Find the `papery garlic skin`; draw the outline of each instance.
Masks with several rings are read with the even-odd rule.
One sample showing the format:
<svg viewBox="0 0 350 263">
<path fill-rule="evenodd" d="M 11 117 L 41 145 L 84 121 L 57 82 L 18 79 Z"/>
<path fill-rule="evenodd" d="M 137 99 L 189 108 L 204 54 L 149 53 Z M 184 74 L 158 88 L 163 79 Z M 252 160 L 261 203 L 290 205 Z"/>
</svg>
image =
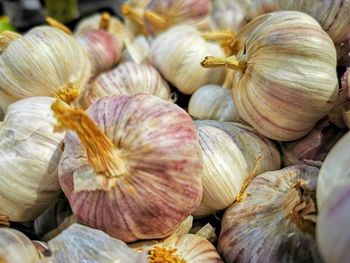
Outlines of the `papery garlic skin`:
<svg viewBox="0 0 350 263">
<path fill-rule="evenodd" d="M 325 116 L 333 107 L 337 99 L 338 91 L 338 83 L 336 71 L 336 52 L 332 41 L 313 18 L 303 13 L 291 11 L 283 11 L 273 13 L 257 18 L 259 25 L 246 37 L 244 46 L 237 55 L 238 61 L 243 65 L 241 70 L 236 70 L 232 88 L 234 100 L 241 117 L 261 134 L 271 139 L 282 141 L 288 141 L 295 140 L 304 136 L 312 129 L 316 122 Z"/>
<path fill-rule="evenodd" d="M 240 202 L 236 202 L 226 210 L 222 222 L 222 227 L 219 239 L 218 250 L 226 262 L 319 262 L 314 234 L 316 214 L 315 195 L 317 176 L 319 169 L 315 167 L 301 165 L 288 167 L 278 171 L 268 172 L 260 175 L 253 179 L 243 195 L 245 196 Z"/>
<path fill-rule="evenodd" d="M 47 97 L 31 97 L 13 103 L 9 108 L 3 123 L 0 129 L 0 214 L 9 216 L 10 221 L 23 222 L 32 220 L 39 216 L 58 196 L 61 191 L 58 180 L 57 169 L 62 152 L 60 146 L 64 136 L 64 133 L 54 133 L 52 127 L 54 122 L 54 118 L 51 109 L 51 105 L 54 99 Z"/>
<path fill-rule="evenodd" d="M 32 29 L 22 37 L 20 37 L 12 41 L 0 56 L 0 107 L 5 111 L 9 104 L 22 98 L 36 96 L 49 96 L 54 97 L 58 95 L 60 90 L 69 84 L 73 84 L 77 89 L 82 90 L 90 77 L 91 67 L 88 56 L 75 39 L 67 34 L 58 29 L 46 26 L 40 26 Z"/>
<path fill-rule="evenodd" d="M 300 11 L 308 14 L 316 19 L 322 27 L 330 36 L 335 43 L 342 43 L 342 42 L 350 39 L 350 19 L 349 15 L 350 5 L 350 1 L 336 0 L 331 1 L 327 0 L 326 1 L 312 0 L 297 0 L 293 1 L 285 0 L 251 0 L 251 4 L 249 9 L 249 16 L 253 18 L 261 14 L 279 10 L 291 10 Z"/>
<path fill-rule="evenodd" d="M 248 165 L 248 173 L 245 179 L 245 187 L 249 183 L 252 178 L 258 175 L 268 171 L 278 170 L 281 165 L 281 158 L 278 150 L 276 146 L 268 139 L 262 136 L 256 131 L 252 128 L 243 124 L 237 123 L 228 122 L 210 121 L 195 121 L 197 127 L 206 126 L 211 126 L 219 129 L 227 133 L 239 148 L 243 154 L 246 161 Z"/>
<path fill-rule="evenodd" d="M 0 263 L 37 263 L 41 262 L 40 257 L 38 252 L 32 243 L 24 234 L 19 231 L 12 229 L 0 228 Z"/>
<path fill-rule="evenodd" d="M 235 122 L 240 120 L 239 114 L 232 98 L 232 93 L 231 89 L 224 88 L 220 86 L 216 85 L 207 85 L 198 89 L 191 97 L 188 107 L 188 111 L 191 116 L 204 120 L 208 120 L 227 121 Z"/>
<path fill-rule="evenodd" d="M 85 50 L 89 57 L 92 68 L 91 70 L 91 74 L 94 75 L 110 69 L 120 60 L 121 54 L 123 44 L 117 42 L 115 38 L 110 34 L 102 30 L 96 29 L 92 29 L 80 36 L 76 38 Z"/>
<path fill-rule="evenodd" d="M 65 147 L 59 167 L 59 177 L 61 186 L 70 203 L 74 213 L 82 223 L 104 231 L 112 236 L 127 242 L 134 241 L 138 239 L 149 239 L 165 237 L 174 232 L 184 219 L 191 214 L 198 205 L 202 196 L 202 185 L 200 175 L 203 160 L 194 125 L 190 117 L 186 112 L 176 105 L 151 95 L 139 94 L 132 96 L 123 95 L 104 98 L 99 100 L 88 109 L 88 113 L 114 145 L 116 153 L 122 161 L 117 164 L 106 163 L 119 169 L 126 167 L 121 175 L 109 177 L 103 173 L 96 174 L 88 160 L 86 152 L 76 134 L 72 132 L 67 133 L 64 141 Z"/>
<path fill-rule="evenodd" d="M 203 125 L 197 126 L 197 131 L 203 154 L 204 165 L 201 173 L 203 185 L 203 195 L 201 203 L 197 209 L 193 213 L 194 216 L 206 216 L 220 210 L 224 209 L 233 203 L 242 189 L 245 180 L 248 176 L 248 166 L 245 157 L 239 148 L 227 133 L 217 128 Z"/>
<path fill-rule="evenodd" d="M 124 41 L 125 47 L 124 51 L 120 60 L 120 63 L 129 62 L 133 62 L 137 64 L 150 64 L 150 47 L 151 43 L 150 42 L 145 36 L 141 35 L 132 39 L 132 40 L 128 39 Z"/>
<path fill-rule="evenodd" d="M 318 182 L 317 187 L 317 203 L 319 211 L 323 212 L 323 207 L 331 197 L 333 190 L 342 185 L 350 183 L 350 168 L 349 164 L 350 160 L 350 154 L 349 150 L 350 144 L 350 132 L 347 132 L 337 143 L 331 150 L 327 156 L 320 170 Z"/>
<path fill-rule="evenodd" d="M 183 25 L 185 26 L 177 26 L 170 29 L 157 37 L 152 44 L 151 49 L 151 61 L 164 77 L 183 93 L 186 94 L 192 94 L 200 87 L 207 84 L 222 84 L 225 74 L 225 69 L 203 69 L 200 65 L 201 60 L 206 56 L 210 55 L 215 56 L 224 56 L 224 52 L 219 45 L 207 42 L 202 38 L 199 32 L 192 27 Z"/>
<path fill-rule="evenodd" d="M 212 18 L 215 24 L 215 30 L 231 30 L 237 32 L 241 27 L 247 23 L 246 10 L 249 5 L 250 0 L 236 0 L 234 1 L 230 0 L 222 0 L 218 1 L 212 1 L 213 9 L 212 14 Z"/>
<path fill-rule="evenodd" d="M 52 262 L 58 263 L 73 262 L 95 262 L 104 263 L 117 262 L 144 263 L 148 262 L 146 253 L 138 252 L 128 247 L 126 244 L 119 240 L 113 238 L 101 231 L 78 224 L 74 224 L 64 231 L 58 236 L 51 240 L 50 240 L 48 244 L 53 253 Z"/>
<path fill-rule="evenodd" d="M 346 184 L 333 188 L 330 196 L 319 215 L 317 222 L 317 240 L 320 253 L 325 263 L 342 262 L 347 261 L 350 257 L 349 247 L 350 241 L 349 220 L 350 222 L 350 184 L 346 182 Z"/>
<path fill-rule="evenodd" d="M 176 25 L 183 24 L 192 25 L 198 29 L 205 28 L 209 29 L 209 18 L 211 10 L 211 0 L 170 0 L 166 1 L 162 0 L 151 0 L 146 7 L 145 20 L 145 24 L 148 33 L 153 34 Z M 152 23 L 152 19 L 147 15 L 147 11 L 152 11 L 164 18 L 165 25 L 163 25 L 159 28 L 157 28 L 157 23 Z"/>
<path fill-rule="evenodd" d="M 170 100 L 170 89 L 167 83 L 162 78 L 158 71 L 153 66 L 144 64 L 145 65 L 140 65 L 131 62 L 127 62 L 119 65 L 114 69 L 98 76 L 89 86 L 84 93 L 81 103 L 85 109 L 86 108 L 99 99 L 107 96 L 120 95 L 134 95 L 138 93 L 144 93 L 153 95 L 161 98 L 165 100 Z"/>
</svg>

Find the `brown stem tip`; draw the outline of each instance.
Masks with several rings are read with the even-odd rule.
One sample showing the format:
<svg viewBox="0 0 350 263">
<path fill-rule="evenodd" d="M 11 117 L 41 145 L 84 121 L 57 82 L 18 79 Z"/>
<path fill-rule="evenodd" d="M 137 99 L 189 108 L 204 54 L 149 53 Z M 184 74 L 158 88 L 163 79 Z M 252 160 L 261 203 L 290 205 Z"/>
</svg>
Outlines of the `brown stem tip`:
<svg viewBox="0 0 350 263">
<path fill-rule="evenodd" d="M 80 91 L 73 83 L 69 82 L 58 90 L 56 97 L 57 98 L 64 101 L 64 102 L 68 103 L 68 104 L 72 102 L 79 96 L 80 92 Z"/>
</svg>

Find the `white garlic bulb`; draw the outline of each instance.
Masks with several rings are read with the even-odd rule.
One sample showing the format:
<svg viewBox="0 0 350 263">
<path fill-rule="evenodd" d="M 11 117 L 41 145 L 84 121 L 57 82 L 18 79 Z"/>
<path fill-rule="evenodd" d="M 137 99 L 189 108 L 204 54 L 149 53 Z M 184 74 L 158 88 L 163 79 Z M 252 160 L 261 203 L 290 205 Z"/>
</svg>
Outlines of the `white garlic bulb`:
<svg viewBox="0 0 350 263">
<path fill-rule="evenodd" d="M 93 81 L 86 90 L 80 102 L 83 107 L 86 108 L 99 99 L 103 97 L 117 95 L 133 95 L 139 93 L 144 93 L 156 96 L 166 100 L 170 100 L 170 89 L 167 83 L 162 78 L 158 71 L 153 66 L 145 64 L 140 65 L 131 62 L 127 62 L 121 64 L 113 70 L 99 75 L 96 80 Z"/>
<path fill-rule="evenodd" d="M 331 39 L 322 29 L 315 19 L 304 13 L 293 11 L 281 11 L 261 16 L 246 25 L 236 37 L 236 42 L 244 41 L 236 56 L 221 58 L 206 57 L 202 64 L 206 68 L 225 66 L 234 70 L 235 74 L 233 84 L 233 97 L 241 117 L 261 134 L 271 139 L 282 141 L 289 141 L 299 139 L 308 133 L 318 121 L 327 115 L 336 103 L 338 92 L 338 81 L 336 71 L 336 53 L 334 45 Z"/>
<path fill-rule="evenodd" d="M 10 105 L 2 126 L 0 128 L 0 215 L 5 215 L 9 217 L 10 221 L 18 221 L 20 222 L 33 220 L 41 214 L 58 196 L 61 190 L 58 180 L 57 170 L 62 151 L 60 145 L 64 137 L 64 133 L 54 133 L 53 130 L 54 117 L 51 111 L 51 105 L 55 99 L 47 97 L 31 97 L 16 102 Z"/>
<path fill-rule="evenodd" d="M 52 258 L 52 262 L 56 263 L 75 262 L 93 262 L 106 263 L 117 262 L 140 263 L 144 263 L 148 262 L 146 253 L 137 251 L 130 248 L 124 243 L 122 241 L 112 238 L 102 231 L 77 224 L 74 224 L 64 231 L 58 236 L 48 242 L 49 247 L 53 253 Z"/>
<path fill-rule="evenodd" d="M 200 87 L 207 84 L 220 84 L 224 81 L 225 69 L 205 69 L 201 68 L 200 63 L 204 56 L 210 55 L 215 56 L 224 56 L 224 53 L 220 46 L 216 44 L 207 42 L 203 39 L 198 31 L 192 27 L 184 25 L 182 26 L 176 26 L 163 33 L 156 38 L 152 44 L 151 49 L 151 58 L 152 62 L 165 78 L 170 82 L 184 94 L 192 94 Z"/>
<path fill-rule="evenodd" d="M 226 74 L 226 78 L 225 82 L 222 87 L 217 85 L 212 84 L 204 86 L 200 88 L 191 96 L 188 107 L 188 111 L 191 116 L 197 118 L 204 120 L 208 120 L 227 121 L 236 122 L 241 120 L 237 109 L 233 101 L 231 88 L 232 80 L 229 75 L 232 75 L 232 71 L 228 71 Z"/>
<path fill-rule="evenodd" d="M 322 212 L 324 206 L 331 197 L 333 190 L 340 186 L 345 184 L 350 183 L 350 168 L 349 164 L 350 160 L 350 153 L 349 149 L 350 145 L 350 132 L 349 132 L 343 136 L 332 149 L 327 156 L 320 170 L 318 182 L 317 187 L 317 201 L 318 209 Z"/>
<path fill-rule="evenodd" d="M 10 229 L 0 228 L 0 263 L 37 263 L 41 262 L 42 257 L 37 250 L 30 240 L 22 233 L 14 229 Z"/>
<path fill-rule="evenodd" d="M 203 155 L 204 165 L 201 173 L 203 186 L 203 196 L 200 205 L 192 214 L 195 216 L 204 216 L 209 215 L 219 210 L 224 209 L 233 203 L 238 195 L 241 191 L 245 180 L 248 176 L 248 168 L 246 160 L 243 154 L 239 148 L 229 135 L 223 131 L 217 128 L 207 125 L 200 124 L 196 126 Z"/>
<path fill-rule="evenodd" d="M 323 205 L 322 211 L 320 211 L 317 222 L 317 240 L 320 253 L 325 263 L 343 262 L 347 261 L 350 257 L 349 244 L 350 246 L 350 233 L 349 229 L 350 215 L 350 185 L 348 181 L 347 183 L 332 189 L 331 195 L 327 203 Z"/>
<path fill-rule="evenodd" d="M 88 56 L 75 39 L 62 31 L 52 27 L 44 26 L 34 28 L 24 35 L 10 42 L 0 56 L 0 107 L 5 111 L 9 104 L 19 99 L 34 96 L 58 96 L 65 101 L 70 102 L 78 95 L 79 91 L 84 89 L 86 83 L 90 77 L 91 68 Z"/>
<path fill-rule="evenodd" d="M 218 246 L 218 250 L 226 262 L 319 262 L 314 233 L 317 213 L 315 200 L 317 176 L 319 169 L 315 167 L 301 165 L 299 166 L 291 166 L 278 171 L 267 172 L 258 176 L 252 180 L 243 195 L 245 196 L 240 202 L 236 202 L 226 210 L 222 222 L 222 226 Z"/>
</svg>

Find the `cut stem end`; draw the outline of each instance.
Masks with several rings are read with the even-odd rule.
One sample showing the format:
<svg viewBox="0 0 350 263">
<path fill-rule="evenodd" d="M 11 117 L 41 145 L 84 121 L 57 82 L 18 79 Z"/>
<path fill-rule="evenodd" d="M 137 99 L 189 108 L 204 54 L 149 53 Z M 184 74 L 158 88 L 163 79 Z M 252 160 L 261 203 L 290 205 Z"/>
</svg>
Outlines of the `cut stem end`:
<svg viewBox="0 0 350 263">
<path fill-rule="evenodd" d="M 236 57 L 237 56 L 232 56 L 225 58 L 219 58 L 207 56 L 201 63 L 201 66 L 205 68 L 209 68 L 224 67 L 235 70 L 245 71 L 247 64 L 245 60 L 241 60 Z"/>
<path fill-rule="evenodd" d="M 149 261 L 151 263 L 165 262 L 180 263 L 186 263 L 186 261 L 180 257 L 176 255 L 177 249 L 175 248 L 169 248 L 158 246 L 154 246 L 148 251 L 148 255 Z"/>
<path fill-rule="evenodd" d="M 123 4 L 121 10 L 123 15 L 131 20 L 136 23 L 142 26 L 144 26 L 143 13 L 140 11 L 136 10 L 129 4 L 125 4 L 127 3 Z"/>
<path fill-rule="evenodd" d="M 49 25 L 62 31 L 66 33 L 67 34 L 72 36 L 73 34 L 71 30 L 66 26 L 62 23 L 55 19 L 51 17 L 46 17 L 46 21 Z"/>
<path fill-rule="evenodd" d="M 57 94 L 56 97 L 57 98 L 69 104 L 70 103 L 74 101 L 79 95 L 80 94 L 80 90 L 72 83 L 68 83 L 59 89 Z"/>
<path fill-rule="evenodd" d="M 105 13 L 102 13 L 99 25 L 99 29 L 107 32 L 109 31 L 110 24 L 111 18 L 110 14 L 107 12 L 103 12 Z"/>
<path fill-rule="evenodd" d="M 127 168 L 125 160 L 123 160 L 111 140 L 83 110 L 79 109 L 73 109 L 61 101 L 57 100 L 52 104 L 52 109 L 57 119 L 57 124 L 55 127 L 55 131 L 62 131 L 66 129 L 70 129 L 74 131 L 78 134 L 80 140 L 86 151 L 89 163 L 94 171 L 98 175 L 104 175 L 106 178 L 119 177 L 127 173 Z"/>
</svg>

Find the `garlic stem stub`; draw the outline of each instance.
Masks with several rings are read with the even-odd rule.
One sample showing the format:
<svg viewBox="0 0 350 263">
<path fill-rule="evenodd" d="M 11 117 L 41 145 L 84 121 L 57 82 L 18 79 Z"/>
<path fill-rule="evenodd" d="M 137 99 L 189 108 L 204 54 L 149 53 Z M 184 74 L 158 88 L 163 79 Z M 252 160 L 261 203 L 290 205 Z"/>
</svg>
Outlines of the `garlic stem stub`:
<svg viewBox="0 0 350 263">
<path fill-rule="evenodd" d="M 64 137 L 64 133 L 54 133 L 52 127 L 54 121 L 54 117 L 51 111 L 51 105 L 55 99 L 48 97 L 33 97 L 20 100 L 10 105 L 2 126 L 0 128 L 0 215 L 8 216 L 10 221 L 21 222 L 31 221 L 36 218 L 48 208 L 58 197 L 61 192 L 57 171 L 61 153 L 60 145 Z"/>
<path fill-rule="evenodd" d="M 223 58 L 208 57 L 201 63 L 205 68 L 220 67 L 225 67 L 235 71 L 232 90 L 234 100 L 241 117 L 261 134 L 271 139 L 282 141 L 291 141 L 302 137 L 308 133 L 316 123 L 331 111 L 337 99 L 338 91 L 338 82 L 336 72 L 336 52 L 332 41 L 313 18 L 303 13 L 292 11 L 280 11 L 256 18 L 259 24 L 254 30 L 249 23 L 242 30 L 243 34 L 237 33 L 238 40 L 242 35 L 244 43 L 241 50 L 234 56 Z M 256 21 L 250 22 L 255 25 Z"/>
<path fill-rule="evenodd" d="M 151 60 L 153 64 L 165 78 L 184 94 L 191 94 L 193 93 L 202 86 L 208 84 L 220 84 L 224 81 L 225 73 L 225 69 L 204 69 L 200 66 L 200 62 L 205 55 L 220 56 L 224 56 L 224 52 L 220 46 L 214 43 L 207 42 L 201 37 L 201 33 L 191 26 L 185 25 L 176 26 L 159 35 L 153 42 L 151 48 Z"/>
<path fill-rule="evenodd" d="M 92 104 L 102 97 L 118 95 L 134 95 L 138 93 L 144 93 L 153 95 L 161 98 L 165 100 L 170 100 L 170 89 L 167 83 L 162 78 L 156 69 L 151 65 L 143 64 L 139 65 L 132 62 L 126 62 L 120 64 L 114 69 L 99 75 L 88 87 L 80 100 L 81 105 L 85 108 L 87 108 Z"/>
<path fill-rule="evenodd" d="M 232 204 L 225 212 L 222 222 L 222 227 L 219 239 L 218 250 L 226 262 L 320 262 L 316 247 L 315 235 L 316 211 L 316 187 L 318 168 L 304 165 L 286 167 L 281 170 L 263 173 L 252 180 L 244 193 L 245 197 L 239 202 Z"/>
<path fill-rule="evenodd" d="M 90 107 L 87 114 L 81 110 L 71 108 L 58 101 L 52 106 L 58 120 L 57 129 L 70 129 L 76 132 L 67 132 L 64 142 L 65 148 L 59 167 L 59 177 L 61 186 L 71 205 L 73 212 L 83 224 L 102 230 L 110 235 L 126 242 L 130 242 L 140 239 L 162 238 L 174 232 L 184 219 L 191 214 L 198 205 L 202 196 L 202 187 L 200 175 L 203 161 L 199 144 L 194 125 L 190 117 L 186 112 L 176 105 L 151 95 L 139 94 L 132 96 L 119 96 L 107 97 L 99 100 Z"/>
<path fill-rule="evenodd" d="M 90 77 L 91 67 L 88 56 L 75 39 L 58 29 L 46 26 L 40 26 L 32 29 L 23 36 L 17 38 L 9 43 L 8 47 L 0 54 L 0 107 L 6 112 L 8 105 L 15 101 L 26 97 L 43 96 L 60 97 L 72 101 L 83 88 Z"/>
<path fill-rule="evenodd" d="M 349 225 L 350 217 L 349 211 L 350 209 L 350 185 L 347 181 L 347 183 L 332 189 L 331 195 L 324 206 L 318 217 L 317 224 L 317 240 L 320 253 L 325 263 L 342 262 L 350 257 L 349 249 L 350 239 Z"/>
</svg>

